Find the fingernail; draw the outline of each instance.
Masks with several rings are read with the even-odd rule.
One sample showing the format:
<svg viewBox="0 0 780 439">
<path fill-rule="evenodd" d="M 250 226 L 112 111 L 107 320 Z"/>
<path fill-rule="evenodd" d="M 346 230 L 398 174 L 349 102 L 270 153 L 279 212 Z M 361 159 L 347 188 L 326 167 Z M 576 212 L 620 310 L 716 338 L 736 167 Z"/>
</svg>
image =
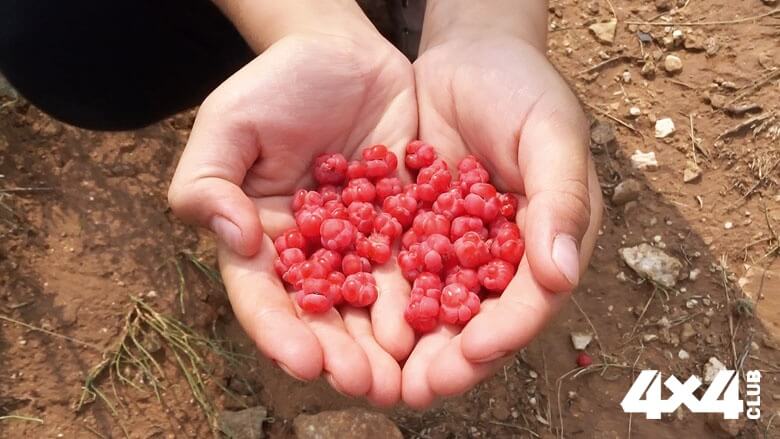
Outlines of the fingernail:
<svg viewBox="0 0 780 439">
<path fill-rule="evenodd" d="M 325 372 L 323 375 L 326 380 L 331 386 L 331 387 L 339 393 L 344 396 L 350 396 L 343 392 L 343 391 L 336 380 L 335 379 L 331 373 Z"/>
<path fill-rule="evenodd" d="M 300 381 L 308 381 L 304 379 L 293 373 L 291 369 L 283 363 L 278 361 L 275 361 L 275 362 L 279 368 L 292 377 Z"/>
<path fill-rule="evenodd" d="M 211 221 L 211 229 L 217 234 L 219 238 L 226 242 L 231 249 L 238 251 L 242 238 L 241 231 L 238 226 L 223 216 L 215 215 Z"/>
<path fill-rule="evenodd" d="M 499 358 L 503 357 L 508 354 L 507 353 L 506 351 L 497 351 L 492 354 L 477 360 L 474 362 L 480 363 L 484 363 L 493 361 Z"/>
<path fill-rule="evenodd" d="M 576 241 L 572 236 L 565 234 L 560 234 L 555 237 L 552 252 L 552 257 L 553 261 L 559 270 L 572 285 L 577 285 L 579 277 L 579 255 Z"/>
</svg>

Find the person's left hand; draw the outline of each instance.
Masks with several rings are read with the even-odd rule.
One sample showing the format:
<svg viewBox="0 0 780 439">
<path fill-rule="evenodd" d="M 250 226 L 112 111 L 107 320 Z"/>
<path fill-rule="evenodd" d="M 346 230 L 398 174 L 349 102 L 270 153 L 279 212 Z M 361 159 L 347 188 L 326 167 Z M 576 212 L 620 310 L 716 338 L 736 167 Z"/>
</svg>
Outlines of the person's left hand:
<svg viewBox="0 0 780 439">
<path fill-rule="evenodd" d="M 414 64 L 419 110 L 419 138 L 434 145 L 439 153 L 452 164 L 468 154 L 474 154 L 489 170 L 493 181 L 499 189 L 522 195 L 517 220 L 526 242 L 526 251 L 515 277 L 501 297 L 485 300 L 481 312 L 464 327 L 441 327 L 420 339 L 403 368 L 402 399 L 412 407 L 427 407 L 438 397 L 463 393 L 497 370 L 512 353 L 528 344 L 568 298 L 571 290 L 576 286 L 593 250 L 602 211 L 601 193 L 588 147 L 588 128 L 577 99 L 540 49 L 516 37 L 477 37 L 466 35 L 426 49 Z"/>
</svg>

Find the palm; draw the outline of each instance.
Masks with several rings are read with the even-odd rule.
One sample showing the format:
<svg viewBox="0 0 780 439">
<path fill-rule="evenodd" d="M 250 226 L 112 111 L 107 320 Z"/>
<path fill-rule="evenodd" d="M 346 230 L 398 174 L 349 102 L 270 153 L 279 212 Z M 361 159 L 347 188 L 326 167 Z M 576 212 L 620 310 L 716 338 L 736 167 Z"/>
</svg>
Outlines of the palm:
<svg viewBox="0 0 780 439">
<path fill-rule="evenodd" d="M 456 41 L 430 48 L 414 64 L 418 98 L 420 138 L 437 146 L 439 152 L 452 163 L 469 154 L 476 155 L 491 173 L 491 178 L 500 189 L 524 195 L 544 169 L 543 162 L 552 159 L 541 154 L 557 129 L 581 128 L 578 102 L 543 54 L 524 42 L 514 39 L 485 41 Z M 536 334 L 568 295 L 552 293 L 541 285 L 524 257 L 517 274 L 502 297 L 484 301 L 481 312 L 464 328 L 444 327 L 422 338 L 415 347 L 403 369 L 403 399 L 413 406 L 427 406 L 438 396 L 461 393 L 495 371 L 502 359 L 486 358 L 481 362 L 469 361 L 466 350 L 488 352 L 498 345 L 523 346 Z M 526 233 L 526 199 L 521 195 L 517 223 Z M 583 243 L 584 261 L 589 257 L 593 232 Z M 495 334 L 515 334 L 510 343 Z M 556 128 L 552 121 L 560 122 L 564 128 Z M 600 196 L 597 188 L 592 197 Z"/>
<path fill-rule="evenodd" d="M 220 136 L 242 143 L 242 158 L 226 158 L 245 171 L 241 187 L 257 207 L 265 235 L 259 253 L 247 259 L 220 245 L 220 266 L 235 314 L 262 351 L 294 375 L 306 379 L 315 378 L 323 370 L 333 386 L 345 393 L 366 396 L 375 403 L 392 404 L 400 396 L 400 369 L 396 360 L 406 356 L 414 343 L 412 331 L 402 322 L 404 294 L 403 280 L 394 269 L 379 267 L 375 273 L 380 293 L 374 313 L 386 313 L 380 317 L 358 309 L 314 315 L 302 314 L 273 271 L 273 260 L 276 255 L 271 239 L 293 224 L 289 201 L 296 188 L 311 186 L 310 170 L 313 159 L 324 152 L 341 152 L 348 157 L 354 156 L 360 147 L 377 143 L 387 144 L 398 153 L 416 133 L 417 121 L 412 70 L 408 62 L 393 50 L 368 52 L 354 43 L 346 50 L 344 41 L 327 41 L 335 37 L 314 39 L 293 39 L 280 41 L 229 79 L 208 98 L 197 118 L 219 117 Z M 193 132 L 199 129 L 197 120 Z"/>
</svg>

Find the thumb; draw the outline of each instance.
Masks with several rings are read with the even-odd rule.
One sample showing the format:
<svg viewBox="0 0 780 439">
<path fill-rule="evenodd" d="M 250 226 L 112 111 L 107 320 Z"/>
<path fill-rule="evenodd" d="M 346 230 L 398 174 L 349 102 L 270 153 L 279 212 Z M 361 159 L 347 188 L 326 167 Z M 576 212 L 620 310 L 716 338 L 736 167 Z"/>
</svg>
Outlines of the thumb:
<svg viewBox="0 0 780 439">
<path fill-rule="evenodd" d="M 263 228 L 255 205 L 240 187 L 247 171 L 257 158 L 257 147 L 252 143 L 253 136 L 224 132 L 225 126 L 218 118 L 212 118 L 205 104 L 200 111 L 169 188 L 168 199 L 173 213 L 184 221 L 210 229 L 235 252 L 244 256 L 252 256 L 258 251 L 262 240 Z"/>
<path fill-rule="evenodd" d="M 531 270 L 535 279 L 549 290 L 560 292 L 570 291 L 578 284 L 580 277 L 580 244 L 590 221 L 590 206 L 587 173 L 588 168 L 587 127 L 584 117 L 577 106 L 575 111 L 542 113 L 544 118 L 538 120 L 528 119 L 528 131 L 523 133 L 519 154 L 528 203 L 525 220 L 526 252 Z"/>
</svg>

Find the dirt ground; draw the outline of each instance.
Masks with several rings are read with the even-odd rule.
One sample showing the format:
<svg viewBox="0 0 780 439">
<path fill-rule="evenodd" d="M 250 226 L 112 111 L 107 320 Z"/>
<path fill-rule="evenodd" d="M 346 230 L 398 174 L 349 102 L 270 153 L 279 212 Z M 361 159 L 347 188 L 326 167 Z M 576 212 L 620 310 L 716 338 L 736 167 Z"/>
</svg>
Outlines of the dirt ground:
<svg viewBox="0 0 780 439">
<path fill-rule="evenodd" d="M 401 408 L 385 411 L 407 438 L 474 437 L 663 438 L 685 434 L 689 437 L 780 438 L 780 240 L 780 15 L 766 16 L 777 3 L 759 0 L 609 1 L 551 1 L 549 55 L 578 93 L 593 119 L 592 147 L 607 205 L 603 230 L 587 274 L 572 301 L 542 335 L 500 373 L 468 393 L 423 413 Z M 166 190 L 192 121 L 191 111 L 134 133 L 96 133 L 65 126 L 8 92 L 0 103 L 0 437 L 133 437 L 209 437 L 212 418 L 221 410 L 263 406 L 269 410 L 264 432 L 271 437 L 293 437 L 292 421 L 298 414 L 365 405 L 334 393 L 322 382 L 306 384 L 292 380 L 255 353 L 238 327 L 218 281 L 210 278 L 215 262 L 213 238 L 181 224 L 167 210 Z M 712 356 L 731 369 L 762 370 L 760 420 L 727 423 L 683 408 L 657 422 L 623 413 L 619 404 L 640 369 L 653 369 L 682 378 L 699 374 Z M 648 242 L 682 261 L 684 273 L 701 272 L 664 290 L 642 281 L 620 258 L 618 249 Z M 577 373 L 571 332 L 585 332 L 597 335 L 587 348 L 596 365 Z M 614 43 L 599 42 L 587 26 L 612 19 L 619 18 Z M 611 202 L 615 186 L 628 178 L 639 182 L 636 202 Z M 634 170 L 630 158 L 636 150 L 655 152 L 658 170 Z M 654 136 L 655 119 L 672 118 L 677 131 L 662 140 Z M 664 70 L 668 54 L 681 58 L 683 71 L 672 75 Z M 695 26 L 630 24 L 662 20 Z M 685 168 L 690 176 L 702 175 L 685 184 Z"/>
</svg>

